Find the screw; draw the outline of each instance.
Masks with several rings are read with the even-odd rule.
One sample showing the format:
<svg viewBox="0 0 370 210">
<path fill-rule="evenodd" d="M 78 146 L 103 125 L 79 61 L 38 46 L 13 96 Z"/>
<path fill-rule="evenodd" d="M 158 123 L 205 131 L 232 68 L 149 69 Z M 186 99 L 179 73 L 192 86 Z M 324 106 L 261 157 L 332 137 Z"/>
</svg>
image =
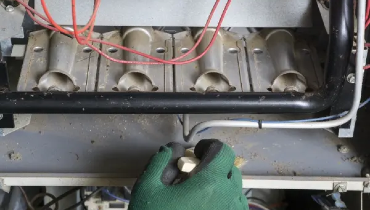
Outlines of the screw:
<svg viewBox="0 0 370 210">
<path fill-rule="evenodd" d="M 0 114 L 0 120 L 4 119 L 3 118 L 3 114 Z"/>
<path fill-rule="evenodd" d="M 7 7 L 6 5 L 6 11 L 9 12 L 13 12 L 14 11 L 14 7 L 12 5 L 8 5 Z"/>
<path fill-rule="evenodd" d="M 338 184 L 335 189 L 336 191 L 340 193 L 345 192 L 347 191 L 346 186 L 345 184 Z"/>
<path fill-rule="evenodd" d="M 343 154 L 347 154 L 349 152 L 349 148 L 348 147 L 343 145 L 339 145 L 338 148 L 338 152 L 342 153 Z"/>
<path fill-rule="evenodd" d="M 352 84 L 354 84 L 356 82 L 356 78 L 354 73 L 352 73 L 347 76 L 347 81 Z"/>
<path fill-rule="evenodd" d="M 370 182 L 364 182 L 364 186 L 365 188 L 369 188 L 370 186 Z"/>
</svg>

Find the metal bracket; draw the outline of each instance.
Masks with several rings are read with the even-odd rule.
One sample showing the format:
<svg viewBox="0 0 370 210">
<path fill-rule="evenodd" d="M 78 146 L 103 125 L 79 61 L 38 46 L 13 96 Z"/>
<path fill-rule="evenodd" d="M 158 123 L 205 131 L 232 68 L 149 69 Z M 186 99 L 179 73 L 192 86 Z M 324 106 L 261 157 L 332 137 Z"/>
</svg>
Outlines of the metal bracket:
<svg viewBox="0 0 370 210">
<path fill-rule="evenodd" d="M 0 92 L 7 91 L 9 90 L 9 85 L 8 74 L 5 62 L 0 62 Z M 15 127 L 14 116 L 11 114 L 1 114 L 0 119 L 0 128 L 13 128 Z"/>
<path fill-rule="evenodd" d="M 4 179 L 0 179 L 0 189 L 7 193 L 9 193 L 11 189 L 11 186 L 8 186 L 4 184 Z"/>
<path fill-rule="evenodd" d="M 338 193 L 347 192 L 347 182 L 334 182 L 334 187 L 333 185 L 334 192 L 340 192 Z"/>
<path fill-rule="evenodd" d="M 364 182 L 363 194 L 364 193 L 370 193 L 370 182 L 368 181 Z"/>
<path fill-rule="evenodd" d="M 356 76 L 354 73 L 355 65 L 354 66 L 355 60 L 355 55 L 356 51 L 353 51 L 350 60 L 351 58 L 351 63 L 353 63 L 348 66 L 348 73 L 347 79 L 343 87 L 343 90 L 336 103 L 332 108 L 331 110 L 331 114 L 338 114 L 344 111 L 349 110 L 352 105 L 352 103 L 351 98 L 347 98 L 353 93 L 354 89 L 354 84 L 353 80 L 355 80 Z M 338 132 L 338 137 L 341 138 L 353 138 L 356 124 L 356 120 L 357 116 L 354 116 L 351 121 L 339 127 Z M 366 60 L 368 53 L 368 49 L 365 49 L 364 54 L 364 61 L 365 61 L 364 65 L 366 65 Z M 353 45 L 356 45 L 355 41 Z"/>
</svg>

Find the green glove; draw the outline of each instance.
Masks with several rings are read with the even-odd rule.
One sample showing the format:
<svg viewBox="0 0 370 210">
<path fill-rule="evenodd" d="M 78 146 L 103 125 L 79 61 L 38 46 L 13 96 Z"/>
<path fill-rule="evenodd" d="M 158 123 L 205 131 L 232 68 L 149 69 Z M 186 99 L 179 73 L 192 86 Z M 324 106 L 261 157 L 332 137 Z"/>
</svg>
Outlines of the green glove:
<svg viewBox="0 0 370 210">
<path fill-rule="evenodd" d="M 162 147 L 158 153 L 154 155 L 146 169 L 136 183 L 133 189 L 130 203 L 129 210 L 249 210 L 246 198 L 242 192 L 242 181 L 241 172 L 234 165 L 235 155 L 232 149 L 228 146 L 217 140 L 202 140 L 197 145 L 194 152 L 198 159 L 200 159 L 200 163 L 190 174 L 179 176 L 180 172 L 177 166 L 177 160 L 184 156 L 185 148 L 181 145 L 177 143 L 171 143 Z M 181 177 L 174 185 L 175 179 Z"/>
</svg>

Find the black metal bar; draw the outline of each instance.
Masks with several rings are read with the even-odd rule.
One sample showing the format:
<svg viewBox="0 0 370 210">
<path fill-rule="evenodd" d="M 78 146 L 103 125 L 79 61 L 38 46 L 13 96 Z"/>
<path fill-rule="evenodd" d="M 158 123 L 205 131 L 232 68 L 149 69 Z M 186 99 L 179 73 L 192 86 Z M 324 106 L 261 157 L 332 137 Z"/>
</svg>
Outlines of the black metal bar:
<svg viewBox="0 0 370 210">
<path fill-rule="evenodd" d="M 354 27 L 354 23 L 353 0 L 337 0 L 330 3 L 330 37 L 326 67 L 325 66 L 326 85 L 318 91 L 314 93 L 303 94 L 297 93 L 209 93 L 205 94 L 191 93 L 75 93 L 52 92 L 48 93 L 32 92 L 27 93 L 23 92 L 8 92 L 0 93 L 0 113 L 115 113 L 119 114 L 130 113 L 152 113 L 163 114 L 186 113 L 311 113 L 323 110 L 331 106 L 341 92 L 352 47 Z"/>
<path fill-rule="evenodd" d="M 9 81 L 8 74 L 6 66 L 6 63 L 2 61 L 0 61 L 0 92 L 9 90 Z M 0 128 L 14 128 L 15 126 L 14 118 L 13 114 L 4 114 L 0 112 Z M 0 56 L 1 58 L 1 54 Z"/>
<path fill-rule="evenodd" d="M 346 78 L 346 83 L 345 81 L 341 92 L 341 93 L 337 98 L 337 100 L 333 104 L 330 109 L 330 115 L 336 115 L 344 112 L 350 110 L 353 104 L 354 92 L 355 88 L 355 84 L 353 83 L 348 82 L 348 78 Z M 351 74 L 355 74 L 356 62 L 356 54 L 351 54 L 349 64 L 347 70 L 347 75 Z M 350 129 L 351 127 L 352 121 L 350 121 L 340 126 L 339 129 Z"/>
</svg>

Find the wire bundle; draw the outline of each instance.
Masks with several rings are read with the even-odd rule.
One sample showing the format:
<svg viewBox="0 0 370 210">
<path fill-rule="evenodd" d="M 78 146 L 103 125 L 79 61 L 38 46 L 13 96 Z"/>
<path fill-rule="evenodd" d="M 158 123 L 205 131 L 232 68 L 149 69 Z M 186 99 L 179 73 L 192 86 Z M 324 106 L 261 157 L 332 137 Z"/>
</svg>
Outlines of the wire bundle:
<svg viewBox="0 0 370 210">
<path fill-rule="evenodd" d="M 366 25 L 365 23 L 365 28 L 369 28 L 368 27 L 370 24 L 370 17 L 369 19 L 370 13 L 370 0 L 368 0 L 367 3 L 367 5 L 365 17 Z M 370 65 L 367 65 L 365 66 L 364 67 L 365 70 L 370 69 Z M 370 43 L 365 43 L 365 47 L 370 47 Z"/>
<path fill-rule="evenodd" d="M 369 20 L 370 12 L 370 0 L 368 0 L 367 3 L 367 5 L 365 17 L 366 24 L 365 25 L 366 29 L 370 24 L 370 18 Z"/>
<path fill-rule="evenodd" d="M 25 7 L 28 14 L 36 23 L 50 30 L 63 33 L 75 37 L 79 44 L 88 46 L 93 50 L 97 52 L 102 56 L 114 62 L 126 64 L 155 65 L 165 64 L 178 65 L 184 65 L 198 60 L 206 54 L 212 46 L 216 40 L 218 32 L 220 31 L 222 24 L 232 0 L 228 0 L 225 6 L 213 36 L 209 44 L 205 50 L 196 57 L 188 60 L 179 61 L 194 52 L 201 42 L 209 26 L 215 12 L 221 0 L 216 0 L 216 1 L 208 18 L 205 26 L 200 36 L 194 46 L 189 51 L 178 57 L 170 60 L 165 60 L 140 52 L 133 49 L 97 39 L 91 38 L 94 27 L 97 14 L 101 1 L 102 0 L 95 0 L 95 4 L 93 13 L 88 23 L 80 30 L 78 30 L 77 23 L 76 0 L 71 0 L 72 5 L 72 9 L 73 31 L 67 30 L 56 23 L 52 17 L 44 0 L 40 0 L 46 17 L 36 11 L 21 0 L 14 0 Z M 147 62 L 119 60 L 111 57 L 94 46 L 93 46 L 91 42 L 99 43 L 120 49 L 132 53 L 145 57 L 153 61 Z M 43 23 L 35 17 L 35 15 L 44 20 L 47 24 Z M 87 36 L 83 35 L 87 34 Z"/>
</svg>

